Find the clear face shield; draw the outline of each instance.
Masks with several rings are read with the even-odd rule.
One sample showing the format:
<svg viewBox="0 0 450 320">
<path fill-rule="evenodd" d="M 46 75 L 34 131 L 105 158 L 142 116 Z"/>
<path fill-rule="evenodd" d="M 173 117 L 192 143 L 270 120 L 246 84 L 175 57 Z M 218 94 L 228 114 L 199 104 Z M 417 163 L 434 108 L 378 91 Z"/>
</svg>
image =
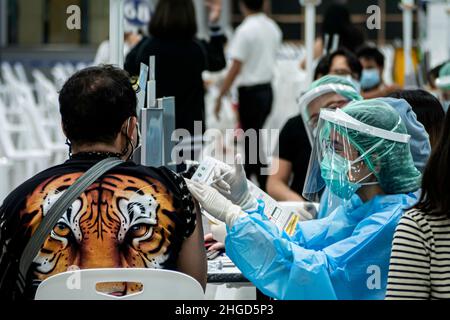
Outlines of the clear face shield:
<svg viewBox="0 0 450 320">
<path fill-rule="evenodd" d="M 344 92 L 353 92 L 356 96 L 357 92 L 351 87 L 339 84 L 329 84 L 320 86 L 306 93 L 297 100 L 301 111 L 301 115 L 307 135 L 312 147 L 317 131 L 317 126 L 321 109 L 335 109 L 344 107 L 351 101 L 342 94 Z"/>
<path fill-rule="evenodd" d="M 304 188 L 303 197 L 309 201 L 318 202 L 326 186 L 330 192 L 343 201 L 348 201 L 362 186 L 378 184 L 377 176 L 380 170 L 380 160 L 392 150 L 394 143 L 390 143 L 391 147 L 384 149 L 382 155 L 378 151 L 381 144 L 386 143 L 385 139 L 409 142 L 409 136 L 370 126 L 351 117 L 340 109 L 335 110 L 321 110 L 320 117 L 317 127 L 317 131 Z M 358 145 L 357 138 L 360 134 L 378 137 L 378 142 L 369 147 Z M 402 121 L 399 117 L 399 125 Z"/>
</svg>

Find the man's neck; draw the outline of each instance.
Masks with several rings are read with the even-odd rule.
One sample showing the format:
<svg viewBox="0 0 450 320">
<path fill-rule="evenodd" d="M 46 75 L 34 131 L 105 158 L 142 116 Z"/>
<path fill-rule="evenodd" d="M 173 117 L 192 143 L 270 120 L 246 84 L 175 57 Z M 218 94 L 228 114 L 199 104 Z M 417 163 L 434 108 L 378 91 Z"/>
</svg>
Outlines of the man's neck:
<svg viewBox="0 0 450 320">
<path fill-rule="evenodd" d="M 72 153 L 74 154 L 88 152 L 116 153 L 120 153 L 124 150 L 122 150 L 118 147 L 110 144 L 96 143 L 97 144 L 87 145 L 83 145 L 73 146 L 72 149 Z"/>
<path fill-rule="evenodd" d="M 244 15 L 245 17 L 245 18 L 253 16 L 260 14 L 264 13 L 262 12 L 264 11 L 253 11 L 247 10 L 249 11 L 246 11 Z"/>
</svg>

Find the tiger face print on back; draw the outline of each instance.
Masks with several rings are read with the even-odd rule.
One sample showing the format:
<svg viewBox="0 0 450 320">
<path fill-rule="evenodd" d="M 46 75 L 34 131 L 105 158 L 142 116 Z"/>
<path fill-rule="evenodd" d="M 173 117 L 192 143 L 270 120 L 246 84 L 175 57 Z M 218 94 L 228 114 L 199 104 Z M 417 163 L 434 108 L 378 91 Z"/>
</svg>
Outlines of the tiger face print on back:
<svg viewBox="0 0 450 320">
<path fill-rule="evenodd" d="M 89 187 L 72 205 L 63 215 L 46 240 L 40 252 L 34 260 L 34 280 L 41 281 L 51 276 L 75 268 L 85 269 L 94 268 L 164 268 L 167 261 L 175 227 L 174 215 L 176 211 L 173 205 L 173 197 L 161 183 L 151 178 L 141 179 L 124 175 L 113 174 L 106 176 Z M 74 173 L 47 180 L 39 185 L 27 199 L 25 209 L 20 212 L 22 221 L 28 221 L 25 227 L 29 233 L 33 233 L 45 215 L 58 198 L 80 177 L 81 173 Z M 140 290 L 139 284 L 109 283 L 100 288 L 102 292 L 128 294 Z"/>
</svg>

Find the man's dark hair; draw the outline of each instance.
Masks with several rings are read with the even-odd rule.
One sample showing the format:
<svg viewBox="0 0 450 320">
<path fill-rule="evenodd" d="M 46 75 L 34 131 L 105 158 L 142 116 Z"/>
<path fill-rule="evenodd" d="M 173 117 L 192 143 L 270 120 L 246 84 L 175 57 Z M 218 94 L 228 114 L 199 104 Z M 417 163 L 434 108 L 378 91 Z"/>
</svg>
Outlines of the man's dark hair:
<svg viewBox="0 0 450 320">
<path fill-rule="evenodd" d="M 193 39 L 197 33 L 197 29 L 195 9 L 192 0 L 160 0 L 158 3 L 149 25 L 149 34 L 156 38 L 167 39 Z"/>
<path fill-rule="evenodd" d="M 264 4 L 264 0 L 240 0 L 244 5 L 247 8 L 252 11 L 262 11 L 263 9 Z"/>
<path fill-rule="evenodd" d="M 354 54 L 350 51 L 344 48 L 340 48 L 332 53 L 329 57 L 329 65 L 331 68 L 332 62 L 336 56 L 344 56 L 346 59 L 350 69 L 353 75 L 358 80 L 362 79 L 361 78 L 362 72 L 362 66 L 356 55 Z"/>
<path fill-rule="evenodd" d="M 127 118 L 137 115 L 137 98 L 127 73 L 121 69 L 108 65 L 86 68 L 76 73 L 67 80 L 59 94 L 60 111 L 62 118 L 62 122 L 67 138 L 74 144 L 112 143 L 116 138 L 120 131 L 123 124 Z"/>
<path fill-rule="evenodd" d="M 357 57 L 360 59 L 363 58 L 369 60 L 373 60 L 380 68 L 384 68 L 385 62 L 385 58 L 384 56 L 377 48 L 373 47 L 364 47 L 360 49 L 359 49 L 357 53 Z"/>
</svg>

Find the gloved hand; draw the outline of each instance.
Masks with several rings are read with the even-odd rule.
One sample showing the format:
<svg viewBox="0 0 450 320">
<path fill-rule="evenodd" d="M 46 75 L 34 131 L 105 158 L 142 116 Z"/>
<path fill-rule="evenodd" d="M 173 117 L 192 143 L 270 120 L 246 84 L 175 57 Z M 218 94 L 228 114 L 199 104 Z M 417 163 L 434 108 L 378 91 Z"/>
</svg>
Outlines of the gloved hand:
<svg viewBox="0 0 450 320">
<path fill-rule="evenodd" d="M 215 188 L 224 196 L 232 202 L 241 207 L 244 211 L 257 207 L 257 202 L 250 192 L 248 186 L 247 179 L 240 154 L 236 154 L 235 163 L 232 170 L 219 166 L 215 168 L 214 177 L 215 182 L 210 185 Z"/>
<path fill-rule="evenodd" d="M 214 239 L 220 243 L 224 243 L 226 238 L 227 232 L 225 224 L 213 224 L 209 227 L 211 227 L 211 232 Z"/>
<path fill-rule="evenodd" d="M 206 211 L 215 218 L 227 224 L 231 228 L 238 217 L 246 215 L 245 214 L 240 206 L 234 205 L 231 201 L 227 199 L 216 190 L 209 186 L 187 179 L 186 178 L 187 185 L 192 195 L 199 203 L 202 207 Z"/>
</svg>

